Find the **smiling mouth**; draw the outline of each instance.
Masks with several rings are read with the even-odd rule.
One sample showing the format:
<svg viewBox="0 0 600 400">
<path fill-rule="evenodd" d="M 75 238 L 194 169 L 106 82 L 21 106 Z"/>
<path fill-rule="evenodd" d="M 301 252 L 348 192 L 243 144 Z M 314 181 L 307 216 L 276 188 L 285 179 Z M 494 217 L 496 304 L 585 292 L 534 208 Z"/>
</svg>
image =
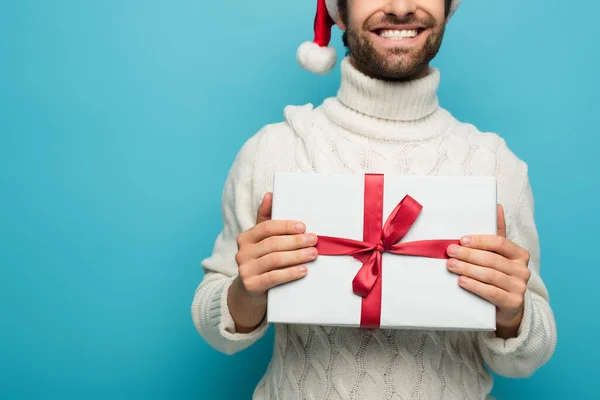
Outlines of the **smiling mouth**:
<svg viewBox="0 0 600 400">
<path fill-rule="evenodd" d="M 371 32 L 385 39 L 395 41 L 401 41 L 415 38 L 422 32 L 424 31 L 424 28 L 402 29 L 384 28 L 380 28 L 382 29 L 377 29 Z"/>
</svg>

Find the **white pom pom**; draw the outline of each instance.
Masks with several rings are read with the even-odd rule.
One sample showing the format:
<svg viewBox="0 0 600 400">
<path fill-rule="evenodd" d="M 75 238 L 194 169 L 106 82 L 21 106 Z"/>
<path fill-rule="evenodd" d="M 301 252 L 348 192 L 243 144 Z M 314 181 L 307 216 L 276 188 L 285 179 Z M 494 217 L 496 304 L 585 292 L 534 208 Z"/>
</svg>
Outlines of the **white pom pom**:
<svg viewBox="0 0 600 400">
<path fill-rule="evenodd" d="M 305 69 L 316 74 L 324 75 L 331 71 L 337 62 L 337 57 L 335 49 L 329 46 L 325 47 L 322 47 L 313 42 L 306 42 L 302 43 L 297 52 L 297 59 L 299 64 Z"/>
</svg>

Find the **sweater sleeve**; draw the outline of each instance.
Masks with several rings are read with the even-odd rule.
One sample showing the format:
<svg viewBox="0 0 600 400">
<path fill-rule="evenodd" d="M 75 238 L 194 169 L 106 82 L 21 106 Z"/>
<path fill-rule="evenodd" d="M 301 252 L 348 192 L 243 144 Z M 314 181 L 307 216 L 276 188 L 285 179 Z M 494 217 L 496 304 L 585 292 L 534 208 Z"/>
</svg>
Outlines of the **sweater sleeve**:
<svg viewBox="0 0 600 400">
<path fill-rule="evenodd" d="M 252 194 L 254 170 L 254 160 L 256 156 L 256 136 L 246 142 L 238 154 L 227 176 L 221 199 L 223 226 L 215 241 L 212 254 L 201 262 L 204 272 L 204 277 L 195 292 L 191 308 L 192 320 L 198 332 L 212 347 L 226 354 L 233 354 L 248 347 L 264 336 L 268 327 L 265 319 L 260 326 L 250 333 L 236 333 L 234 322 L 229 311 L 227 300 L 229 288 L 238 273 L 237 264 L 234 257 L 237 252 L 237 235 L 255 224 L 256 212 L 252 199 Z"/>
<path fill-rule="evenodd" d="M 507 220 L 507 238 L 530 252 L 530 260 L 529 267 L 531 275 L 524 299 L 524 313 L 517 337 L 506 339 L 500 338 L 493 332 L 484 332 L 478 333 L 478 344 L 484 360 L 490 369 L 501 376 L 514 378 L 531 376 L 535 371 L 548 361 L 555 349 L 557 335 L 554 317 L 549 304 L 549 294 L 540 276 L 540 250 L 537 230 L 534 220 L 534 203 L 532 191 L 528 178 L 526 178 L 511 222 Z"/>
</svg>

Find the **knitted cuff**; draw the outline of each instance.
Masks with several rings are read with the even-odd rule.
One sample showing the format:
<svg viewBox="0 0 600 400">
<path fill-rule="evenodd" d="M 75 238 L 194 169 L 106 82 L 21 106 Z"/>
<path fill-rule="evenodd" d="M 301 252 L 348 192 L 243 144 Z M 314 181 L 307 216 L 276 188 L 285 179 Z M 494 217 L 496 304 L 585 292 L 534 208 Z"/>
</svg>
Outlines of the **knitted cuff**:
<svg viewBox="0 0 600 400">
<path fill-rule="evenodd" d="M 229 288 L 235 279 L 235 276 L 227 280 L 229 281 L 224 286 L 219 297 L 215 296 L 215 300 L 219 299 L 220 305 L 218 308 L 220 312 L 219 331 L 222 336 L 227 339 L 233 341 L 242 341 L 249 342 L 250 344 L 257 340 L 265 334 L 268 328 L 266 317 L 256 329 L 249 333 L 237 333 L 235 329 L 235 323 L 230 313 L 228 305 L 228 296 Z"/>
<path fill-rule="evenodd" d="M 498 337 L 495 332 L 484 333 L 481 337 L 482 344 L 486 346 L 490 351 L 498 355 L 506 355 L 518 352 L 528 341 L 532 326 L 532 322 L 533 306 L 530 292 L 527 290 L 524 297 L 524 311 L 521 323 L 519 328 L 517 337 L 506 339 Z"/>
<path fill-rule="evenodd" d="M 196 295 L 192 307 L 192 315 L 196 328 L 202 337 L 213 347 L 219 351 L 228 354 L 233 354 L 242 350 L 250 346 L 264 335 L 268 327 L 266 321 L 262 323 L 259 327 L 252 332 L 245 334 L 235 332 L 235 324 L 230 314 L 227 302 L 229 288 L 234 278 L 225 277 L 206 283 Z"/>
</svg>

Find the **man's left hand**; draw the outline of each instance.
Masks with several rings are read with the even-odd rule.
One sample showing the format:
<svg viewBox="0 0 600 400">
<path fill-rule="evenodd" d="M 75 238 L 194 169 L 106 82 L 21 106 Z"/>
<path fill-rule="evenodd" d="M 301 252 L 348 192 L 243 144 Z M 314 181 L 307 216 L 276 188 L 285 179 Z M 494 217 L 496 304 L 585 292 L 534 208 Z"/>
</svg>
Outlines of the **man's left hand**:
<svg viewBox="0 0 600 400">
<path fill-rule="evenodd" d="M 529 252 L 506 238 L 506 226 L 504 216 L 503 207 L 498 204 L 498 235 L 472 235 L 461 238 L 461 245 L 450 245 L 446 251 L 451 258 L 447 261 L 448 270 L 460 275 L 459 282 L 460 286 L 489 301 L 497 307 L 496 330 L 497 336 L 504 338 L 516 337 L 523 316 L 524 304 L 524 297 L 530 276 L 528 265 L 530 258 Z"/>
</svg>

